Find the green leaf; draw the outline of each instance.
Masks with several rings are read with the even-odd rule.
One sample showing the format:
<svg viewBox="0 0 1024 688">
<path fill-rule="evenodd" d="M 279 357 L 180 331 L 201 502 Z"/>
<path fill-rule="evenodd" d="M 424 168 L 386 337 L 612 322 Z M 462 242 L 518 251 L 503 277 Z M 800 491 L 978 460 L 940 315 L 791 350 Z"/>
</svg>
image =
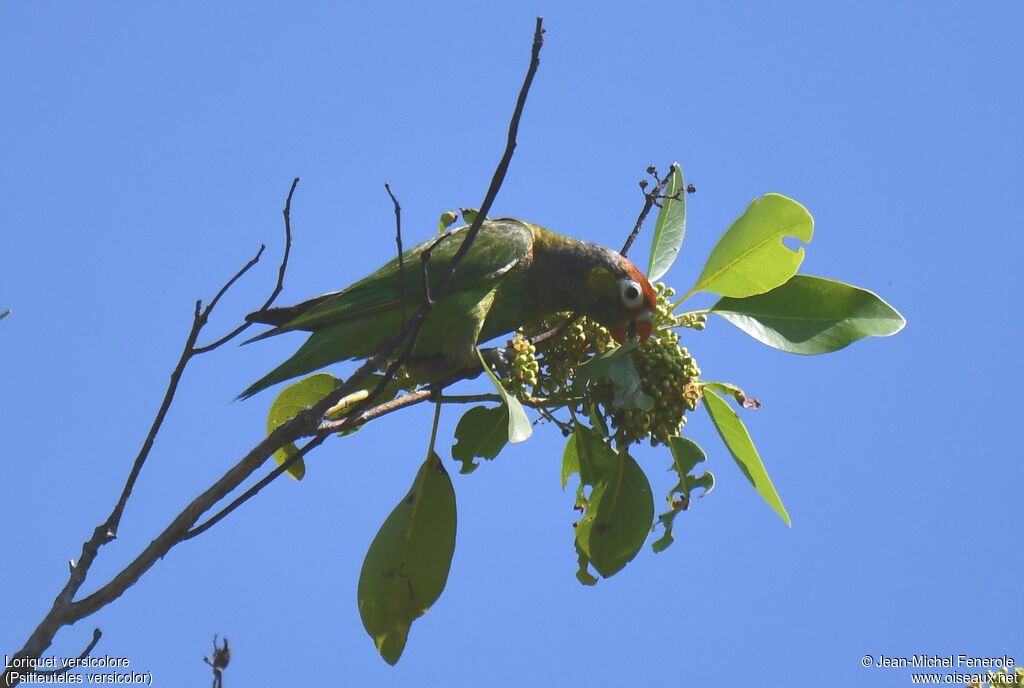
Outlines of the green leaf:
<svg viewBox="0 0 1024 688">
<path fill-rule="evenodd" d="M 577 423 L 566 447 L 567 455 L 571 444 L 577 453 L 577 470 L 565 474 L 566 455 L 563 456 L 563 490 L 568 476 L 577 471 L 580 475 L 581 485 L 595 486 L 598 482 L 614 473 L 618 464 L 618 458 L 615 452 L 594 429 L 581 425 Z"/>
<path fill-rule="evenodd" d="M 662 201 L 662 206 L 657 217 L 653 238 L 647 277 L 650 282 L 655 282 L 667 273 L 678 256 L 685 235 L 686 193 L 683 175 L 679 163 L 674 163 L 664 193 L 666 197 Z"/>
<path fill-rule="evenodd" d="M 737 464 L 756 490 L 786 523 L 791 527 L 791 520 L 770 478 L 745 426 L 725 400 L 713 391 L 704 388 L 704 405 L 715 427 Z"/>
<path fill-rule="evenodd" d="M 561 475 L 561 486 L 564 491 L 571 476 L 580 472 L 580 468 L 578 452 L 576 447 L 577 443 L 576 436 L 576 427 L 573 433 L 569 437 L 563 452 Z"/>
<path fill-rule="evenodd" d="M 585 363 L 577 368 L 573 383 L 573 389 L 582 390 L 589 382 L 602 380 L 607 377 L 615 361 L 639 346 L 639 342 L 635 337 L 621 345 L 607 350 L 603 353 L 592 357 Z"/>
<path fill-rule="evenodd" d="M 458 217 L 458 213 L 455 211 L 446 211 L 441 214 L 438 225 L 438 234 L 444 234 L 449 227 L 454 224 Z"/>
<path fill-rule="evenodd" d="M 654 552 L 661 552 L 674 542 L 673 530 L 674 520 L 679 512 L 688 509 L 693 491 L 701 487 L 704 491 L 701 496 L 708 494 L 714 488 L 714 475 L 706 471 L 699 477 L 690 474 L 698 464 L 706 460 L 705 452 L 694 442 L 684 437 L 674 436 L 670 438 L 669 445 L 673 459 L 672 468 L 678 476 L 677 484 L 668 492 L 667 499 L 670 506 L 669 511 L 658 516 L 658 521 L 664 529 L 663 536 L 651 544 Z"/>
<path fill-rule="evenodd" d="M 621 356 L 613 361 L 606 375 L 612 384 L 613 392 L 613 399 L 612 404 L 619 409 L 640 409 L 649 412 L 654 406 L 654 399 L 643 391 L 640 376 L 636 370 L 632 356 Z"/>
<path fill-rule="evenodd" d="M 601 576 L 607 578 L 618 572 L 638 553 L 651 529 L 654 513 L 653 496 L 645 474 L 633 458 L 623 449 L 615 458 L 615 468 L 601 476 L 596 483 L 588 500 L 584 516 L 576 527 L 576 541 L 580 549 Z M 611 448 L 602 441 L 602 445 L 610 452 Z"/>
<path fill-rule="evenodd" d="M 508 411 L 505 405 L 490 408 L 479 406 L 473 407 L 462 416 L 455 431 L 455 437 L 458 441 L 451 449 L 452 458 L 463 462 L 460 473 L 469 474 L 479 466 L 473 459 L 479 457 L 490 460 L 495 458 L 508 441 Z"/>
<path fill-rule="evenodd" d="M 436 453 L 432 452 L 420 468 L 408 494 L 393 510 L 376 535 L 365 558 L 358 583 L 358 605 L 363 624 L 384 660 L 393 665 L 398 661 L 404 649 L 412 622 L 424 614 L 438 598 L 445 587 L 455 547 L 456 523 L 455 493 L 449 476 Z"/>
<path fill-rule="evenodd" d="M 576 574 L 577 580 L 582 584 L 586 586 L 592 586 L 597 584 L 598 579 L 589 572 L 590 561 L 580 548 L 578 541 L 575 545 L 578 561 L 578 570 Z"/>
<path fill-rule="evenodd" d="M 478 215 L 478 209 L 466 208 L 462 208 L 461 211 L 464 223 L 467 225 L 472 225 Z"/>
<path fill-rule="evenodd" d="M 487 373 L 502 399 L 508 412 L 508 442 L 514 444 L 524 441 L 532 435 L 532 425 L 528 418 L 522 405 L 517 398 L 509 393 L 483 360 L 482 356 L 478 349 L 477 353 L 482 367 Z"/>
<path fill-rule="evenodd" d="M 780 350 L 803 355 L 823 354 L 841 349 L 862 338 L 869 336 L 890 336 L 900 331 L 905 326 L 905 319 L 887 303 L 872 292 L 844 283 L 807 275 L 796 275 L 784 284 L 766 293 L 739 299 L 726 297 L 719 300 L 711 310 L 762 343 Z"/>
<path fill-rule="evenodd" d="M 587 405 L 588 414 L 592 427 L 603 437 L 609 437 L 609 430 L 605 419 L 599 410 L 597 402 L 591 399 Z"/>
<path fill-rule="evenodd" d="M 582 509 L 587 501 L 584 495 L 584 487 L 593 486 L 601 479 L 614 471 L 617 459 L 616 454 L 597 431 L 576 422 L 563 453 L 562 468 L 562 490 L 566 488 L 569 478 L 574 474 L 579 474 L 580 482 L 578 487 L 575 507 Z"/>
<path fill-rule="evenodd" d="M 780 194 L 769 193 L 753 201 L 747 209 L 725 232 L 711 253 L 697 282 L 687 295 L 703 290 L 731 297 L 744 297 L 764 293 L 784 283 L 795 274 L 804 257 L 804 249 L 800 246 L 795 252 L 784 246 L 783 237 L 795 237 L 806 243 L 811 240 L 813 232 L 813 219 L 807 210 L 798 202 Z"/>
<path fill-rule="evenodd" d="M 316 403 L 335 390 L 341 382 L 329 373 L 318 373 L 303 379 L 283 389 L 273 402 L 268 412 L 267 423 L 267 431 L 268 435 L 281 425 L 295 417 L 299 412 Z M 294 443 L 289 443 L 274 452 L 274 457 L 279 466 L 299 451 Z M 300 481 L 304 476 L 305 470 L 304 462 L 301 457 L 287 469 L 287 473 Z"/>
</svg>

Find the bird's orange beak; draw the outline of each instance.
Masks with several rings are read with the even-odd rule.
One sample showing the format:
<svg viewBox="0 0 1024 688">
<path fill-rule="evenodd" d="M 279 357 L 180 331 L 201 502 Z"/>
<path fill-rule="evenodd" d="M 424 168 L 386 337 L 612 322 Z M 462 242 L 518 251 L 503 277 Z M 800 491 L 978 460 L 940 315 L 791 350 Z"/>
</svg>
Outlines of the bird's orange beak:
<svg viewBox="0 0 1024 688">
<path fill-rule="evenodd" d="M 634 319 L 634 324 L 641 343 L 645 343 L 651 335 L 653 328 L 652 316 L 650 312 L 646 312 Z"/>
<path fill-rule="evenodd" d="M 651 312 L 644 312 L 639 315 L 627 326 L 610 328 L 610 333 L 617 343 L 622 344 L 630 337 L 634 335 L 638 337 L 641 343 L 647 342 L 652 332 L 653 326 Z"/>
</svg>

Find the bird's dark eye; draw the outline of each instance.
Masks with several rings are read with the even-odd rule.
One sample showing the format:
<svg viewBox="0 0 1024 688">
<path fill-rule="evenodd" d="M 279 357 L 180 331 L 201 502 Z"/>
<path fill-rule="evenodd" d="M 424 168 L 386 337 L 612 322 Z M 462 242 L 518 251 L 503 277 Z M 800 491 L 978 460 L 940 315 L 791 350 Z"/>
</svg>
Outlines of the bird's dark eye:
<svg viewBox="0 0 1024 688">
<path fill-rule="evenodd" d="M 637 308 L 642 304 L 643 298 L 642 290 L 639 284 L 632 280 L 624 279 L 620 281 L 620 293 L 623 304 L 629 308 Z"/>
</svg>

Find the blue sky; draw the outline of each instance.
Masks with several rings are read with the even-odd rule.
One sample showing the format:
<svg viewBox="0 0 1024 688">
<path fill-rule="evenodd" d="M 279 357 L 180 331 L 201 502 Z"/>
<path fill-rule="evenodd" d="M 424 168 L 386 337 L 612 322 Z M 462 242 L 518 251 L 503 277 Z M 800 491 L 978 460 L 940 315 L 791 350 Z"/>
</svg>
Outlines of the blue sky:
<svg viewBox="0 0 1024 688">
<path fill-rule="evenodd" d="M 8 654 L 21 645 L 66 579 L 66 562 L 110 510 L 188 330 L 194 299 L 207 297 L 266 241 L 269 256 L 222 304 L 209 332 L 224 332 L 260 303 L 272 283 L 282 236 L 279 211 L 292 176 L 302 177 L 294 202 L 295 251 L 281 304 L 340 288 L 391 257 L 393 217 L 381 184 L 389 179 L 402 202 L 408 242 L 430 235 L 442 210 L 479 204 L 503 145 L 507 123 L 527 62 L 534 15 L 544 14 L 548 37 L 508 178 L 491 214 L 517 217 L 618 248 L 642 204 L 636 185 L 647 165 L 679 161 L 699 192 L 689 199 L 687 244 L 667 281 L 687 289 L 720 233 L 757 196 L 773 190 L 801 200 L 817 221 L 802 271 L 847 281 L 877 291 L 909 319 L 904 333 L 819 358 L 796 357 L 764 348 L 721 320 L 686 341 L 707 378 L 735 381 L 765 402 L 762 411 L 743 415 L 794 522 L 788 530 L 737 472 L 702 413 L 686 429 L 706 449 L 719 486 L 678 520 L 677 543 L 660 555 L 646 549 L 619 575 L 586 589 L 574 579 L 571 496 L 558 486 L 562 437 L 548 426 L 470 476 L 453 475 L 460 509 L 457 548 L 446 592 L 414 629 L 398 667 L 384 665 L 360 625 L 354 594 L 362 557 L 377 528 L 410 484 L 426 447 L 431 409 L 412 409 L 327 445 L 310 461 L 306 481 L 281 480 L 209 533 L 176 549 L 115 604 L 59 635 L 52 653 L 76 656 L 96 625 L 105 632 L 97 653 L 126 657 L 162 685 L 201 685 L 209 673 L 200 660 L 217 632 L 236 647 L 228 685 L 263 685 L 288 679 L 327 685 L 550 685 L 703 684 L 744 677 L 765 685 L 907 685 L 907 671 L 861 668 L 863 654 L 1024 655 L 1020 640 L 1020 449 L 1014 437 L 1019 389 L 1019 219 L 1024 8 L 1018 3 L 673 3 L 629 9 L 606 3 L 249 3 L 245 5 L 188 3 L 6 4 L 0 10 L 0 189 L 0 306 L 14 311 L 0 326 L 0 405 L 6 445 L 1 514 L 6 550 L 0 646 Z M 270 394 L 232 404 L 238 392 L 290 353 L 302 338 L 282 338 L 201 358 L 190 368 L 118 535 L 93 568 L 87 591 L 120 569 L 193 497 L 260 438 Z M 664 451 L 637 451 L 658 495 L 671 487 Z M 445 409 L 440 436 L 450 438 L 458 412 Z M 633 250 L 645 264 L 649 232 Z"/>
</svg>

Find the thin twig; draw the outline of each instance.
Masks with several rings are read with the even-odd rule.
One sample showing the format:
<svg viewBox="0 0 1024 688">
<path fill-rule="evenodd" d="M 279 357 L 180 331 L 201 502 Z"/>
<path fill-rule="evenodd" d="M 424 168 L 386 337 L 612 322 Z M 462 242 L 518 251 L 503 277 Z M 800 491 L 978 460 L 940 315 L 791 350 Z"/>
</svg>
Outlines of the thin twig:
<svg viewBox="0 0 1024 688">
<path fill-rule="evenodd" d="M 572 424 L 563 422 L 557 419 L 547 407 L 543 406 L 538 406 L 537 409 L 539 414 L 545 419 L 553 423 L 557 426 L 564 437 L 567 437 L 572 434 Z"/>
<path fill-rule="evenodd" d="M 400 289 L 400 309 L 401 317 L 400 321 L 403 326 L 406 320 L 406 295 L 404 273 L 404 256 L 402 243 L 401 224 L 401 207 L 388 182 L 385 182 L 384 187 L 392 202 L 394 210 L 396 227 L 396 239 L 398 258 Z"/>
<path fill-rule="evenodd" d="M 435 304 L 432 294 L 429 279 L 429 273 L 428 268 L 433 250 L 445 240 L 454 235 L 446 232 L 435 239 L 420 255 L 421 271 L 421 275 L 424 293 L 424 302 L 426 306 L 431 307 Z"/>
<path fill-rule="evenodd" d="M 259 252 L 227 281 L 204 309 L 200 299 L 194 303 L 193 320 L 179 359 L 174 368 L 157 412 L 129 473 L 117 502 L 106 520 L 95 528 L 90 538 L 83 543 L 81 554 L 77 562 L 72 562 L 68 580 L 56 597 L 49 611 L 33 632 L 23 647 L 14 657 L 37 657 L 48 647 L 59 628 L 73 623 L 87 614 L 78 614 L 73 599 L 82 586 L 101 547 L 115 539 L 129 499 L 168 412 L 185 369 L 192 357 L 213 349 L 230 339 L 231 335 L 204 347 L 195 347 L 198 337 L 220 299 L 260 258 L 264 249 L 262 245 Z M 289 211 L 291 197 L 298 181 L 297 177 L 292 184 L 285 207 L 286 245 L 277 284 L 264 306 L 271 304 L 282 288 L 291 239 Z M 9 666 L 3 676 L 4 685 L 12 685 Z M 123 589 L 107 601 L 120 595 Z"/>
<path fill-rule="evenodd" d="M 255 256 L 248 262 L 233 276 L 224 284 L 205 308 L 202 315 L 207 318 L 219 301 L 235 282 L 245 274 L 250 269 L 258 263 L 266 247 L 265 244 L 261 244 Z"/>
<path fill-rule="evenodd" d="M 290 219 L 292 198 L 300 178 L 296 176 L 292 181 L 282 213 L 284 218 L 285 244 L 275 286 L 269 296 L 257 312 L 265 311 L 271 306 L 283 289 L 285 275 L 289 259 L 292 242 L 292 235 Z M 236 337 L 252 325 L 253 321 L 246 321 L 227 334 L 211 343 L 194 349 L 195 354 L 203 354 L 218 348 Z M 260 251 L 252 263 L 253 264 L 258 260 L 264 249 L 264 245 L 261 244 Z M 219 293 L 206 310 L 210 310 L 219 298 Z M 247 265 L 234 279 L 241 276 L 251 265 Z"/>
<path fill-rule="evenodd" d="M 546 331 L 534 336 L 529 339 L 530 343 L 536 345 L 558 337 L 580 317 L 577 313 L 573 313 L 550 329 Z"/>
<path fill-rule="evenodd" d="M 503 402 L 503 397 L 497 394 L 491 393 L 485 393 L 483 394 L 451 395 L 438 394 L 437 399 L 443 403 L 465 403 L 486 402 L 490 401 L 499 402 Z"/>
<path fill-rule="evenodd" d="M 442 292 L 471 247 L 504 180 L 516 146 L 516 138 L 527 96 L 539 63 L 539 55 L 543 42 L 543 17 L 537 17 L 535 27 L 530 64 L 516 103 L 509 127 L 505 151 L 495 170 L 483 202 L 463 241 L 433 286 L 432 296 Z M 405 340 L 413 342 L 432 306 L 430 300 L 425 301 L 398 334 L 384 347 L 355 371 L 340 387 L 308 410 L 306 415 L 300 414 L 304 423 L 312 422 L 341 399 L 351 393 L 371 374 L 382 366 Z M 402 361 L 401 355 L 389 368 L 384 377 L 371 394 L 349 413 L 353 415 L 373 402 L 375 398 L 393 378 Z"/>
<path fill-rule="evenodd" d="M 663 178 L 659 177 L 656 168 L 652 165 L 647 168 L 647 172 L 653 177 L 656 183 L 650 191 L 647 190 L 648 183 L 645 179 L 639 183 L 644 196 L 644 204 L 632 230 L 619 253 L 624 257 L 639 234 L 644 223 L 652 207 L 656 205 L 660 206 L 659 200 L 666 198 L 663 193 L 678 166 L 674 163 L 670 166 L 668 174 Z M 679 193 L 686 193 L 681 189 Z"/>
<path fill-rule="evenodd" d="M 98 628 L 94 628 L 92 638 L 86 647 L 80 654 L 77 659 L 84 660 L 92 651 L 95 648 L 102 636 L 102 631 Z M 33 673 L 39 676 L 58 676 L 66 673 L 76 666 L 69 662 L 64 666 L 56 669 L 48 670 L 38 670 Z"/>
</svg>

